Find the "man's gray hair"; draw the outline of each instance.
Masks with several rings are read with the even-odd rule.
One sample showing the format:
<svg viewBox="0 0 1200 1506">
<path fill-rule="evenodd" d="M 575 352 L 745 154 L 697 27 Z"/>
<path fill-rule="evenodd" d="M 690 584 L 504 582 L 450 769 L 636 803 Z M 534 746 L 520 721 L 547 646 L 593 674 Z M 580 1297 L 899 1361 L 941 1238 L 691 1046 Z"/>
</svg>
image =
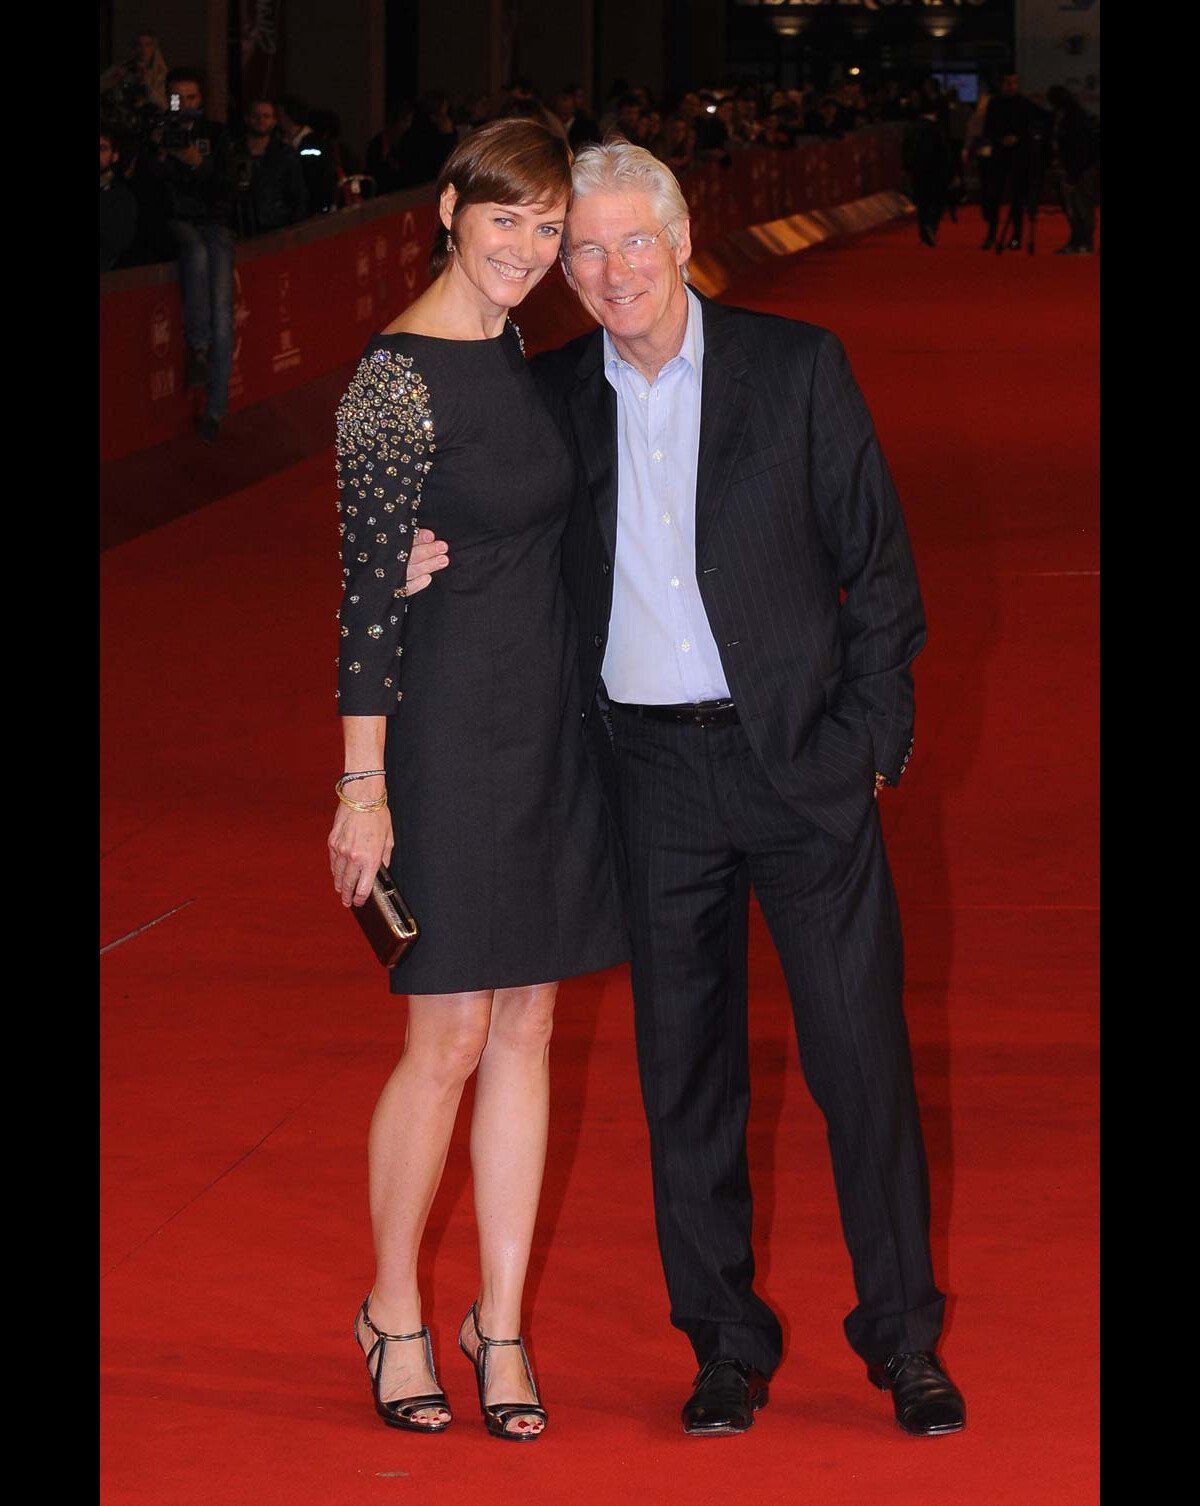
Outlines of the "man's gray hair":
<svg viewBox="0 0 1200 1506">
<path fill-rule="evenodd" d="M 653 200 L 657 225 L 665 225 L 668 240 L 673 247 L 680 244 L 679 223 L 689 218 L 688 205 L 677 180 L 669 168 L 646 149 L 631 143 L 623 137 L 612 137 L 601 143 L 588 143 L 575 154 L 572 170 L 572 193 L 575 198 L 595 193 L 612 193 L 624 190 L 650 194 Z M 569 255 L 569 218 L 564 234 L 564 255 Z M 686 263 L 682 269 L 683 280 L 690 280 Z"/>
</svg>

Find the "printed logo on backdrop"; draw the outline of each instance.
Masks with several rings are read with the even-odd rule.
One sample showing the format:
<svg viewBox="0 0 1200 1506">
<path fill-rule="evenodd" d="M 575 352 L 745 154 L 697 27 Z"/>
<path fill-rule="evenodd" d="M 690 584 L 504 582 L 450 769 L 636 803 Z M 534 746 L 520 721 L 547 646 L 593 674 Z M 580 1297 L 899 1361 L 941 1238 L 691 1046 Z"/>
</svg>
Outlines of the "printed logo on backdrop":
<svg viewBox="0 0 1200 1506">
<path fill-rule="evenodd" d="M 160 302 L 153 307 L 151 318 L 151 344 L 154 355 L 159 359 L 165 358 L 170 348 L 170 319 L 167 304 Z"/>
<path fill-rule="evenodd" d="M 164 362 L 169 358 L 171 349 L 171 321 L 169 309 L 165 301 L 154 304 L 151 312 L 149 336 L 152 354 L 156 362 Z M 154 367 L 149 374 L 150 397 L 152 402 L 172 396 L 177 388 L 178 379 L 174 365 Z"/>
<path fill-rule="evenodd" d="M 375 304 L 373 294 L 369 290 L 371 274 L 371 258 L 370 249 L 364 237 L 359 241 L 355 254 L 355 275 L 359 290 L 355 303 L 355 322 L 373 321 Z"/>
<path fill-rule="evenodd" d="M 419 272 L 419 263 L 421 255 L 421 247 L 416 238 L 415 222 L 411 212 L 406 212 L 403 219 L 401 230 L 402 241 L 399 254 L 400 267 L 406 291 L 410 294 L 414 292 Z"/>
<path fill-rule="evenodd" d="M 246 300 L 243 282 L 239 268 L 235 264 L 233 289 L 234 303 L 234 340 L 229 389 L 229 395 L 231 399 L 241 396 L 245 389 L 245 378 L 240 366 L 240 357 L 243 346 L 243 331 L 250 318 L 250 309 Z"/>
<path fill-rule="evenodd" d="M 277 323 L 279 334 L 278 347 L 272 358 L 272 372 L 279 374 L 301 364 L 302 352 L 294 340 L 291 329 L 290 302 L 290 290 L 291 274 L 285 270 L 279 274 L 277 290 Z"/>
<path fill-rule="evenodd" d="M 271 98 L 282 88 L 282 0 L 241 0 L 239 22 L 242 99 Z"/>
<path fill-rule="evenodd" d="M 769 175 L 768 162 L 755 153 L 750 165 L 749 179 L 750 223 L 756 224 L 769 218 L 766 182 Z"/>
<path fill-rule="evenodd" d="M 389 306 L 388 281 L 388 242 L 386 236 L 377 233 L 374 240 L 374 287 L 378 305 L 381 310 L 386 310 Z"/>
</svg>

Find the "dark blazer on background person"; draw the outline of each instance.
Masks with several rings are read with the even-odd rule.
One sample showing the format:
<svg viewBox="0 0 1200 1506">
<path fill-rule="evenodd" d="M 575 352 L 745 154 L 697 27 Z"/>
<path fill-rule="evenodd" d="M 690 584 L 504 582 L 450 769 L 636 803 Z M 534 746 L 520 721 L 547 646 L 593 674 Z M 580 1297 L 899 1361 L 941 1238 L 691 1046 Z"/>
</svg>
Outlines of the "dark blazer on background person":
<svg viewBox="0 0 1200 1506">
<path fill-rule="evenodd" d="M 696 507 L 696 564 L 699 589 L 742 726 L 776 791 L 833 837 L 851 842 L 872 807 L 875 773 L 897 783 L 911 755 L 913 716 L 912 662 L 925 642 L 924 613 L 904 519 L 869 413 L 838 337 L 812 324 L 718 304 L 701 296 L 704 348 Z M 617 402 L 604 372 L 603 333 L 598 329 L 531 363 L 545 398 L 577 449 L 581 479 L 563 540 L 563 576 L 577 608 L 587 738 L 614 811 L 617 798 L 601 673 L 612 603 L 617 501 Z"/>
</svg>

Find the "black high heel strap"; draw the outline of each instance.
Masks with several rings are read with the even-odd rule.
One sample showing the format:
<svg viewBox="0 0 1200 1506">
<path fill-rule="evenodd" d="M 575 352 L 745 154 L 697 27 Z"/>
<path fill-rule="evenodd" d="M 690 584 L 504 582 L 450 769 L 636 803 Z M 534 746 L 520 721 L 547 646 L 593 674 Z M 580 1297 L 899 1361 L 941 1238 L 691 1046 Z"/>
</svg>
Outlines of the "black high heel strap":
<svg viewBox="0 0 1200 1506">
<path fill-rule="evenodd" d="M 429 1332 L 428 1327 L 424 1325 L 417 1331 L 407 1334 L 396 1335 L 384 1332 L 370 1318 L 368 1309 L 369 1297 L 363 1301 L 360 1315 L 367 1326 L 378 1339 L 395 1342 L 402 1342 L 427 1337 Z"/>
<path fill-rule="evenodd" d="M 439 1409 L 449 1413 L 449 1405 L 444 1392 L 440 1390 L 383 1401 L 380 1392 L 387 1343 L 421 1340 L 426 1364 L 435 1386 L 437 1381 L 429 1329 L 424 1325 L 413 1333 L 396 1335 L 387 1333 L 378 1327 L 370 1317 L 368 1309 L 369 1294 L 355 1318 L 355 1339 L 359 1344 L 359 1321 L 364 1322 L 375 1338 L 366 1354 L 366 1362 L 371 1382 L 376 1411 L 388 1425 L 424 1433 L 442 1432 L 452 1419 L 436 1423 L 418 1423 L 412 1419 L 416 1411 Z"/>
<path fill-rule="evenodd" d="M 384 1332 L 370 1318 L 368 1309 L 369 1297 L 364 1300 L 359 1316 L 376 1338 L 365 1356 L 368 1370 L 377 1386 L 381 1378 L 387 1343 L 421 1340 L 428 1369 L 436 1385 L 437 1376 L 433 1358 L 431 1337 L 428 1326 L 424 1325 L 415 1332 L 397 1335 Z M 377 1360 L 373 1373 L 371 1367 L 377 1355 Z"/>
<path fill-rule="evenodd" d="M 478 1317 L 478 1302 L 472 1304 L 470 1315 L 477 1339 L 484 1344 L 498 1347 L 519 1345 L 523 1346 L 523 1340 L 519 1337 L 512 1339 L 496 1339 L 485 1336 L 479 1326 Z"/>
<path fill-rule="evenodd" d="M 478 1344 L 477 1354 L 473 1357 L 469 1355 L 460 1341 L 460 1347 L 475 1366 L 481 1407 L 485 1406 L 484 1399 L 489 1377 L 489 1352 L 492 1347 L 519 1347 L 527 1379 L 536 1400 L 533 1404 L 488 1404 L 485 1409 L 505 1423 L 516 1415 L 539 1415 L 546 1421 L 545 1409 L 540 1405 L 540 1395 L 522 1338 L 496 1339 L 486 1336 L 479 1327 L 477 1300 L 472 1306 L 469 1314 Z"/>
</svg>

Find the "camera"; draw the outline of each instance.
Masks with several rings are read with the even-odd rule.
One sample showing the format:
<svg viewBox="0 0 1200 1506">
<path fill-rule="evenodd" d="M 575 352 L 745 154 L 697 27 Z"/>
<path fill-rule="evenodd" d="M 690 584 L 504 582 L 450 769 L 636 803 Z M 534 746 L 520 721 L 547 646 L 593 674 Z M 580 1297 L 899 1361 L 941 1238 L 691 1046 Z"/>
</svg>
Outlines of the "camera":
<svg viewBox="0 0 1200 1506">
<path fill-rule="evenodd" d="M 172 93 L 169 98 L 169 109 L 166 115 L 162 117 L 162 130 L 161 145 L 168 150 L 180 150 L 188 148 L 192 143 L 197 117 L 193 111 L 182 111 L 180 94 Z"/>
</svg>

